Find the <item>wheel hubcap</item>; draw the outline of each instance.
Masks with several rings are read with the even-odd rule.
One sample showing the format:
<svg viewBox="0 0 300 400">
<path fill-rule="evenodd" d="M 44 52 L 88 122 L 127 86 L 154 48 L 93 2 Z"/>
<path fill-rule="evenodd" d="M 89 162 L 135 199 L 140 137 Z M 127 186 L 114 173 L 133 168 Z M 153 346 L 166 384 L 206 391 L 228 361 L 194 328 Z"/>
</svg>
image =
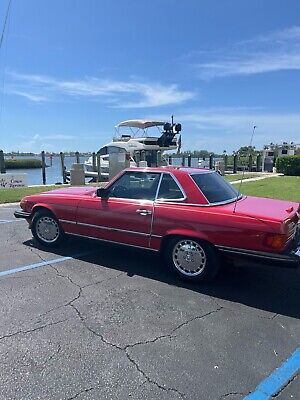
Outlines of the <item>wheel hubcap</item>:
<svg viewBox="0 0 300 400">
<path fill-rule="evenodd" d="M 36 232 L 38 237 L 43 241 L 49 243 L 53 242 L 58 239 L 59 233 L 59 227 L 57 223 L 53 218 L 48 216 L 45 216 L 40 218 L 37 222 L 36 227 Z"/>
<path fill-rule="evenodd" d="M 201 274 L 205 267 L 206 263 L 206 256 L 204 251 L 200 244 L 195 241 L 186 239 L 188 240 L 180 240 L 174 247 L 172 256 L 175 267 L 183 274 L 189 276 L 193 276 Z"/>
</svg>

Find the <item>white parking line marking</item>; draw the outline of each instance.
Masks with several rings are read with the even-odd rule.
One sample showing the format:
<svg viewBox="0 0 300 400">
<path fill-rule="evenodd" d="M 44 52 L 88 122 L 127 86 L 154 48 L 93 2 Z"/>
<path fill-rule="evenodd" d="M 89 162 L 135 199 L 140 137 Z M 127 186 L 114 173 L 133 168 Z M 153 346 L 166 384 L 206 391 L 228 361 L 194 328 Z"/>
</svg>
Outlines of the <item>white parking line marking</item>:
<svg viewBox="0 0 300 400">
<path fill-rule="evenodd" d="M 0 273 L 0 277 L 10 275 L 16 273 L 25 271 L 38 268 L 52 264 L 56 264 L 65 261 L 74 259 L 74 258 L 90 254 L 95 253 L 95 251 L 89 251 L 87 252 L 79 253 L 72 256 L 61 257 L 54 259 L 48 260 L 41 262 L 27 265 L 7 270 L 1 271 Z"/>
</svg>

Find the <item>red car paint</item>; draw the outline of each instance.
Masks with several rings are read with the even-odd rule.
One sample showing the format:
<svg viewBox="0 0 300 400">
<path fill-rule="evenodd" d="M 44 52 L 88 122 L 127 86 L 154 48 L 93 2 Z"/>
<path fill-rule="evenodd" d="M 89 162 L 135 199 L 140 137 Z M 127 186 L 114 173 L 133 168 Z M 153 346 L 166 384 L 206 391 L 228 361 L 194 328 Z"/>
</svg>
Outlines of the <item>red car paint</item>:
<svg viewBox="0 0 300 400">
<path fill-rule="evenodd" d="M 210 204 L 190 175 L 201 173 L 207 173 L 207 170 L 178 167 L 163 167 L 161 168 L 131 168 L 122 172 L 106 185 L 107 189 L 127 172 L 169 173 L 174 177 L 184 191 L 187 198 L 180 200 L 149 200 L 118 198 L 103 198 L 97 197 L 97 188 L 88 187 L 59 189 L 26 197 L 21 201 L 21 206 L 29 223 L 35 211 L 41 208 L 49 209 L 57 218 L 65 232 L 154 250 L 160 250 L 165 240 L 172 235 L 188 236 L 204 240 L 210 243 L 220 250 L 231 253 L 249 251 L 251 255 L 256 254 L 285 254 L 290 248 L 291 244 L 299 233 L 299 218 L 300 204 L 295 202 L 276 200 L 247 196 L 243 196 L 237 200 L 236 206 L 233 200 L 223 204 Z M 273 234 L 277 241 L 272 242 Z M 270 247 L 270 243 L 274 243 L 274 247 Z M 139 210 L 145 211 L 142 215 Z"/>
</svg>

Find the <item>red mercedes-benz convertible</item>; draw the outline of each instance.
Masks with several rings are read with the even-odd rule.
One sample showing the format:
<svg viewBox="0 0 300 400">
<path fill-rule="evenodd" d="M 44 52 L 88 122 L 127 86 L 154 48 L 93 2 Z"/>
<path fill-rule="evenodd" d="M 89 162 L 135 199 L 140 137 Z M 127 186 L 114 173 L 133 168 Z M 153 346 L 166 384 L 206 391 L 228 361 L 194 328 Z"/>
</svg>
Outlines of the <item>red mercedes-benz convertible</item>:
<svg viewBox="0 0 300 400">
<path fill-rule="evenodd" d="M 300 203 L 239 195 L 236 189 L 217 173 L 210 170 L 179 167 L 163 167 L 161 168 L 131 168 L 123 171 L 103 188 L 85 187 L 60 189 L 24 197 L 20 204 L 22 211 L 15 211 L 15 218 L 26 218 L 36 240 L 47 247 L 57 245 L 63 241 L 65 234 L 69 234 L 103 240 L 161 252 L 168 266 L 183 278 L 191 280 L 206 281 L 214 278 L 219 269 L 222 256 L 250 257 L 255 260 L 270 261 L 274 264 L 299 268 L 300 262 Z"/>
</svg>

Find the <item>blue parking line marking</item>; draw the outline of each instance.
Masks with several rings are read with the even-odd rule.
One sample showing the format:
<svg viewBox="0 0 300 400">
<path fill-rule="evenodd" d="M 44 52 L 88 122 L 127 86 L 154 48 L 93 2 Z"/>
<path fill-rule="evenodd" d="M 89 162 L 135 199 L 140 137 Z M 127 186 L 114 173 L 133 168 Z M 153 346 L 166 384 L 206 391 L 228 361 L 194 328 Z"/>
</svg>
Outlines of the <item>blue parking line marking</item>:
<svg viewBox="0 0 300 400">
<path fill-rule="evenodd" d="M 73 256 L 60 257 L 55 259 L 43 261 L 43 262 L 36 263 L 23 266 L 7 270 L 1 271 L 0 273 L 0 277 L 6 276 L 9 275 L 16 273 L 25 271 L 42 267 L 52 264 L 56 264 L 65 261 L 73 259 L 77 257 L 93 253 L 91 251 L 83 253 L 77 254 Z"/>
<path fill-rule="evenodd" d="M 300 346 L 286 361 L 269 376 L 256 387 L 255 391 L 246 396 L 243 400 L 267 400 L 276 395 L 300 370 Z"/>
</svg>

